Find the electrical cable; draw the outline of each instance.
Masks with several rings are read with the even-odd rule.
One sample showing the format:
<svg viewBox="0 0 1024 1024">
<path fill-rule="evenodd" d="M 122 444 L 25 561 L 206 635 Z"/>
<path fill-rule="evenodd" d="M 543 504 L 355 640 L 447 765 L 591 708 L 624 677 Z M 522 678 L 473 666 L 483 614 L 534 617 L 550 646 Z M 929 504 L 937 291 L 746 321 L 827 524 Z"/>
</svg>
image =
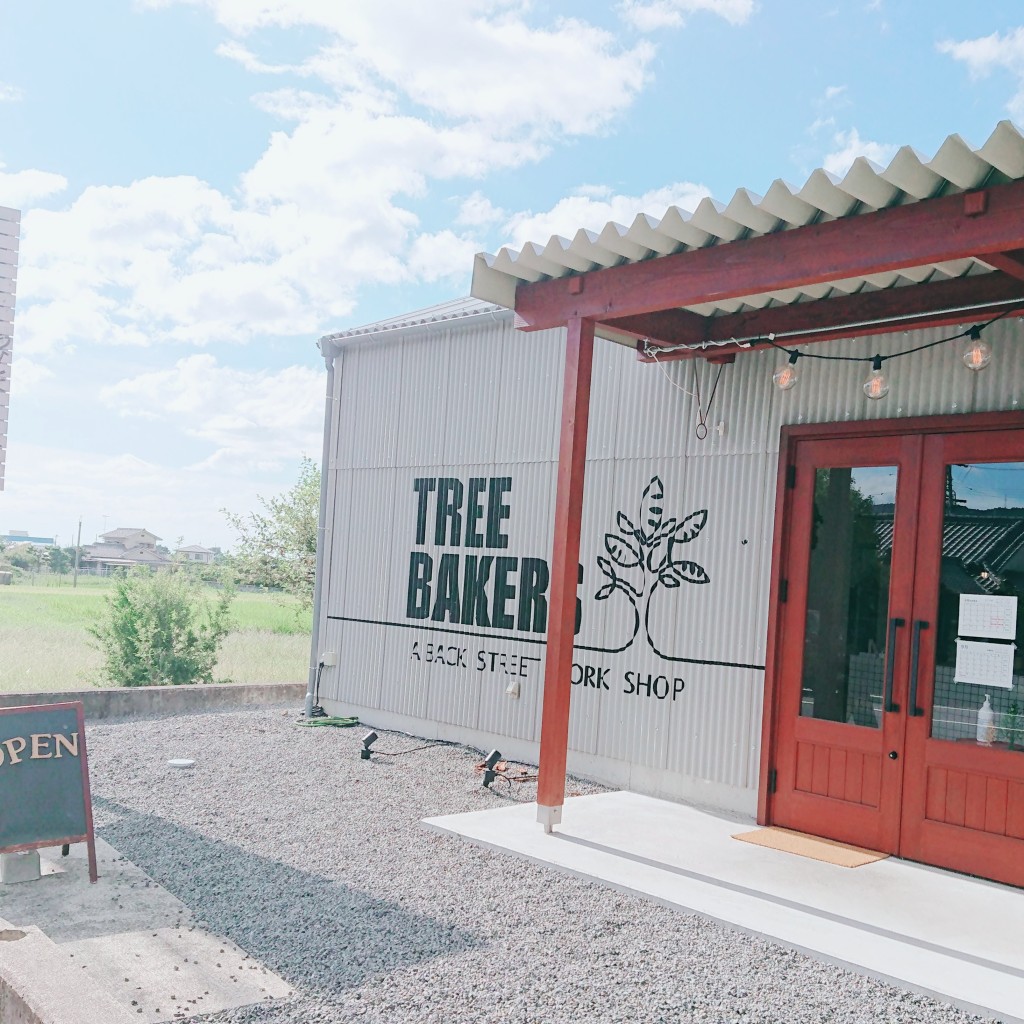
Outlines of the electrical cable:
<svg viewBox="0 0 1024 1024">
<path fill-rule="evenodd" d="M 789 355 L 797 354 L 799 358 L 814 359 L 825 361 L 864 362 L 870 363 L 879 358 L 883 362 L 909 355 L 971 336 L 975 332 L 980 333 L 998 321 L 1010 316 L 1013 311 L 1007 310 L 982 323 L 968 328 L 956 334 L 919 345 L 903 351 L 886 355 L 877 354 L 873 357 L 830 355 L 813 352 L 807 352 L 784 346 L 775 341 L 773 337 L 758 339 L 753 344 L 762 342 Z"/>
<path fill-rule="evenodd" d="M 322 659 L 319 663 L 315 679 L 314 690 L 314 701 L 310 713 L 310 718 L 324 718 L 328 717 L 326 712 L 319 703 L 319 696 L 320 680 L 325 664 Z"/>
<path fill-rule="evenodd" d="M 393 752 L 373 750 L 371 754 L 389 757 L 399 757 L 417 751 L 443 745 L 452 745 L 451 741 L 436 741 L 431 743 L 425 744 L 400 751 Z"/>
</svg>

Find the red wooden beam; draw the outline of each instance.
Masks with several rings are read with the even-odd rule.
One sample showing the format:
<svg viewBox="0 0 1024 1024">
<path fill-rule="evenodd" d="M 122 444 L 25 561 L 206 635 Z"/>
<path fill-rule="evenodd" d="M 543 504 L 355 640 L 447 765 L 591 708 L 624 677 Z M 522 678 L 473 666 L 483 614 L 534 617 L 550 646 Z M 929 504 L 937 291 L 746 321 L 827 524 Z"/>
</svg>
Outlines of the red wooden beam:
<svg viewBox="0 0 1024 1024">
<path fill-rule="evenodd" d="M 561 326 L 573 317 L 590 318 L 600 321 L 890 271 L 1024 248 L 1024 180 L 991 187 L 984 213 L 967 215 L 962 193 L 738 241 L 583 274 L 579 294 L 571 294 L 566 278 L 519 284 L 515 306 L 517 326 L 528 331 Z"/>
<path fill-rule="evenodd" d="M 564 800 L 580 540 L 594 339 L 594 322 L 574 318 L 568 323 L 560 440 L 543 701 L 537 801 L 538 819 L 549 833 L 559 822 Z"/>
<path fill-rule="evenodd" d="M 1024 251 L 1015 251 L 1017 252 L 990 253 L 983 256 L 985 262 L 999 270 L 1020 280 L 1024 280 Z"/>
<path fill-rule="evenodd" d="M 776 335 L 779 344 L 791 347 L 835 338 L 888 333 L 927 326 L 941 326 L 979 320 L 1015 308 L 1007 300 L 1019 300 L 1024 307 L 1024 282 L 995 271 L 987 274 L 929 284 L 913 285 L 709 318 L 703 336 L 668 328 L 669 311 L 657 315 L 661 329 L 656 338 L 658 343 L 689 344 Z M 710 358 L 726 352 L 743 351 L 738 345 L 724 345 L 706 350 L 685 350 L 659 355 L 659 360 L 700 356 Z M 616 320 L 609 325 L 632 334 L 634 328 L 645 325 L 649 316 Z M 972 307 L 969 312 L 960 312 L 965 307 Z M 795 331 L 802 332 L 795 336 L 786 336 Z"/>
</svg>

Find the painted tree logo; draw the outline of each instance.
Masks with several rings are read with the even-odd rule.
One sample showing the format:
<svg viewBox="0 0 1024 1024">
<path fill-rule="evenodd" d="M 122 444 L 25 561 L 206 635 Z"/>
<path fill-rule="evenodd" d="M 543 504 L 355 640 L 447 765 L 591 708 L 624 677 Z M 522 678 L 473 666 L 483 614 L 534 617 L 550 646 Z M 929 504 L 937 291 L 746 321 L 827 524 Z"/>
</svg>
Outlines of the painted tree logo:
<svg viewBox="0 0 1024 1024">
<path fill-rule="evenodd" d="M 616 515 L 617 533 L 606 533 L 604 541 L 608 557 L 598 556 L 597 563 L 607 580 L 595 594 L 595 600 L 605 600 L 617 591 L 623 593 L 632 606 L 635 617 L 633 635 L 624 647 L 630 646 L 639 631 L 642 614 L 646 638 L 651 649 L 661 655 L 650 635 L 649 616 L 651 602 L 658 588 L 675 589 L 684 583 L 705 584 L 711 580 L 705 569 L 693 560 L 683 558 L 683 545 L 695 539 L 706 524 L 708 512 L 704 509 L 693 512 L 680 521 L 663 518 L 664 487 L 659 477 L 655 475 L 644 490 L 637 525 L 621 510 Z"/>
</svg>

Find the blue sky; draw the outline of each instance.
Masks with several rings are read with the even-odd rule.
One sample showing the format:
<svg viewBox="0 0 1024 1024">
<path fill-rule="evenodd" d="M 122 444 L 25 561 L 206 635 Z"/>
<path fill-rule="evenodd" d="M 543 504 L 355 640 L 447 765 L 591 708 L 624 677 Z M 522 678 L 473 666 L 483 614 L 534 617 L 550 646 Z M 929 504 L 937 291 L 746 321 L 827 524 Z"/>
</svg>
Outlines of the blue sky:
<svg viewBox="0 0 1024 1024">
<path fill-rule="evenodd" d="M 321 335 L 467 293 L 473 253 L 662 211 L 669 202 L 690 207 L 706 193 L 726 202 L 738 186 L 763 194 L 777 176 L 798 184 L 819 165 L 841 175 L 858 154 L 884 164 L 901 144 L 931 155 L 953 131 L 979 146 L 1003 117 L 1024 123 L 1024 8 L 1017 2 L 732 0 L 636 0 L 553 3 L 519 0 L 108 0 L 90 5 L 64 0 L 0 1 L 0 204 L 23 210 L 6 490 L 0 493 L 0 533 L 16 528 L 67 539 L 81 514 L 84 538 L 119 525 L 146 526 L 167 540 L 230 546 L 233 539 L 219 509 L 244 511 L 293 482 L 301 454 L 319 458 L 323 373 L 314 342 Z"/>
</svg>

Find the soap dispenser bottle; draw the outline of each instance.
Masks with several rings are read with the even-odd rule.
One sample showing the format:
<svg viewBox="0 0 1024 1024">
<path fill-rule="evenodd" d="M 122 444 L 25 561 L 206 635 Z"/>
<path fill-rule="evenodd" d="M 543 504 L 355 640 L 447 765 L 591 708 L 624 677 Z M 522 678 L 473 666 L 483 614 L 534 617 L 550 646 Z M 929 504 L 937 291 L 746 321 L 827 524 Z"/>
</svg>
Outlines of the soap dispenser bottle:
<svg viewBox="0 0 1024 1024">
<path fill-rule="evenodd" d="M 982 707 L 978 710 L 976 739 L 980 745 L 991 746 L 995 739 L 995 718 L 988 693 L 986 694 Z"/>
</svg>

